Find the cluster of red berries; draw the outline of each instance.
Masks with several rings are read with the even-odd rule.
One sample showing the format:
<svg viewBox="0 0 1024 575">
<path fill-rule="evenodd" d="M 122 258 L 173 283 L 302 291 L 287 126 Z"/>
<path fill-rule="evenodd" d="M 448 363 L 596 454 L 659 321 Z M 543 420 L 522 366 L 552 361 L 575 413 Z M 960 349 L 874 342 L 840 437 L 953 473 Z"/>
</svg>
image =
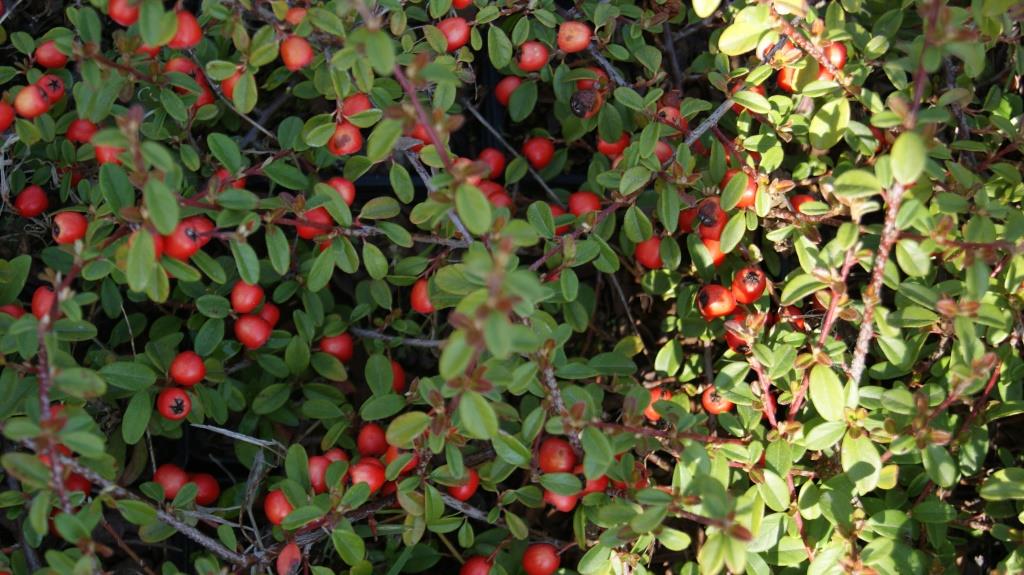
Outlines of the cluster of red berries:
<svg viewBox="0 0 1024 575">
<path fill-rule="evenodd" d="M 174 421 L 181 420 L 188 416 L 191 411 L 191 400 L 185 389 L 190 388 L 202 381 L 206 375 L 206 367 L 201 357 L 193 351 L 184 351 L 177 354 L 170 364 L 169 373 L 171 381 L 179 387 L 170 386 L 164 389 L 158 394 L 156 404 L 158 412 L 166 419 Z"/>
<path fill-rule="evenodd" d="M 194 483 L 198 489 L 195 498 L 196 503 L 203 506 L 209 506 L 215 503 L 220 496 L 221 490 L 219 483 L 213 475 L 205 472 L 195 473 L 189 473 L 175 464 L 165 463 L 156 468 L 152 480 L 163 488 L 164 498 L 168 500 L 173 500 L 187 483 Z"/>
<path fill-rule="evenodd" d="M 523 554 L 521 562 L 525 575 L 550 575 L 556 572 L 560 567 L 560 556 L 557 548 L 549 543 L 536 543 L 530 545 Z M 493 558 L 481 556 L 472 556 L 467 559 L 459 571 L 459 575 L 488 575 L 494 565 Z"/>
</svg>

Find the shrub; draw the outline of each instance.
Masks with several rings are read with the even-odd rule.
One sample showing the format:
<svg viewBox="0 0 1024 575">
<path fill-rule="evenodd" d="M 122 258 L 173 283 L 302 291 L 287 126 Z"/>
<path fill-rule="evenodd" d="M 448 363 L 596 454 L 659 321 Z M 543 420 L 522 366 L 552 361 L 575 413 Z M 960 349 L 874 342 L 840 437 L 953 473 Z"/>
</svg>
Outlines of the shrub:
<svg viewBox="0 0 1024 575">
<path fill-rule="evenodd" d="M 4 446 L 0 569 L 15 573 L 163 572 L 460 573 L 883 573 L 1022 572 L 1023 469 L 1015 431 L 1022 411 L 1024 258 L 1020 5 L 1006 0 L 889 2 L 861 1 L 550 2 L 202 1 L 110 0 L 57 4 L 8 1 L 1 34 L 0 170 L 3 201 L 0 276 L 0 406 Z"/>
</svg>

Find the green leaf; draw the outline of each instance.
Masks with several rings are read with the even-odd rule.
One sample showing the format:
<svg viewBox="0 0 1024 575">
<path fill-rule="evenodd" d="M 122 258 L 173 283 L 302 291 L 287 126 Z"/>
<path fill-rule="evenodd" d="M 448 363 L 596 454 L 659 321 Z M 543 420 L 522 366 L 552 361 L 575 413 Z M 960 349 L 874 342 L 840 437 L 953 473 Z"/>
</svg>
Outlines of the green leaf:
<svg viewBox="0 0 1024 575">
<path fill-rule="evenodd" d="M 812 117 L 809 128 L 809 137 L 811 145 L 817 150 L 827 150 L 834 146 L 842 139 L 848 128 L 850 119 L 850 108 L 849 101 L 842 95 L 824 104 Z"/>
<path fill-rule="evenodd" d="M 307 277 L 307 288 L 314 293 L 318 292 L 327 286 L 332 276 L 336 261 L 336 252 L 331 248 L 324 250 L 317 255 Z"/>
<path fill-rule="evenodd" d="M 259 259 L 252 246 L 245 242 L 231 239 L 230 244 L 231 251 L 236 264 L 237 269 L 241 278 L 247 283 L 254 284 L 259 283 L 260 274 L 259 263 Z"/>
<path fill-rule="evenodd" d="M 492 217 L 491 206 L 490 202 L 479 188 L 469 185 L 461 185 L 456 191 L 455 201 L 456 209 L 459 217 L 469 232 L 475 235 L 482 235 L 490 230 Z"/>
<path fill-rule="evenodd" d="M 98 371 L 107 383 L 117 388 L 129 391 L 140 391 L 153 385 L 156 381 L 157 375 L 152 369 L 142 363 L 125 361 L 117 361 L 104 366 Z"/>
<path fill-rule="evenodd" d="M 136 444 L 143 436 L 150 420 L 152 413 L 153 406 L 149 392 L 142 391 L 133 395 L 124 413 L 122 421 L 122 437 L 127 444 L 132 445 Z"/>
<path fill-rule="evenodd" d="M 388 157 L 391 153 L 397 140 L 402 132 L 402 122 L 394 119 L 385 119 L 378 124 L 374 129 L 367 140 L 366 155 L 371 162 L 376 163 L 381 161 Z"/>
<path fill-rule="evenodd" d="M 622 195 L 628 195 L 645 186 L 650 179 L 651 171 L 643 166 L 636 166 L 629 169 L 623 174 L 619 184 L 619 190 Z"/>
<path fill-rule="evenodd" d="M 391 74 L 395 65 L 395 53 L 394 44 L 389 34 L 382 30 L 375 30 L 367 33 L 365 38 L 367 54 L 370 63 L 376 73 L 381 76 L 387 76 Z M 318 10 L 318 12 L 328 14 L 334 16 L 329 10 Z M 340 22 L 338 22 L 339 28 L 343 29 Z"/>
<path fill-rule="evenodd" d="M 243 160 L 241 152 L 237 144 L 232 138 L 220 133 L 213 133 L 207 136 L 207 142 L 211 152 L 218 161 L 232 174 L 237 174 L 243 168 Z"/>
<path fill-rule="evenodd" d="M 365 204 L 362 209 L 359 216 L 360 219 L 388 219 L 397 216 L 401 211 L 401 206 L 394 198 L 383 196 L 372 199 Z"/>
<path fill-rule="evenodd" d="M 721 0 L 693 0 L 693 10 L 698 18 L 707 18 L 713 14 L 720 4 Z"/>
<path fill-rule="evenodd" d="M 174 11 L 164 11 L 162 0 L 145 0 L 139 7 L 139 16 L 138 25 L 140 36 L 145 44 L 151 46 L 161 46 L 168 43 L 173 37 L 177 31 L 177 19 Z"/>
<path fill-rule="evenodd" d="M 725 29 L 718 38 L 718 47 L 721 52 L 729 56 L 738 56 L 751 51 L 756 47 L 761 36 L 766 31 L 764 27 L 752 22 L 742 21 L 736 21 Z"/>
<path fill-rule="evenodd" d="M 810 378 L 809 397 L 817 412 L 828 421 L 839 421 L 843 419 L 845 408 L 845 399 L 843 387 L 834 370 L 829 367 L 818 364 L 812 368 Z"/>
<path fill-rule="evenodd" d="M 783 305 L 789 305 L 801 301 L 807 296 L 826 287 L 826 284 L 816 279 L 812 276 L 808 274 L 800 274 L 788 281 L 782 291 L 779 302 Z"/>
<path fill-rule="evenodd" d="M 73 397 L 84 399 L 88 399 L 102 396 L 106 391 L 106 383 L 98 373 L 90 369 L 82 368 L 71 368 L 60 371 L 53 380 L 56 385 L 61 391 Z"/>
<path fill-rule="evenodd" d="M 282 275 L 286 273 L 290 266 L 290 248 L 287 237 L 284 232 L 280 227 L 273 225 L 267 225 L 264 230 L 267 251 L 271 265 L 275 272 Z"/>
<path fill-rule="evenodd" d="M 264 174 L 275 183 L 288 189 L 295 190 L 302 190 L 307 188 L 309 184 L 308 177 L 297 168 L 286 160 L 280 159 L 267 164 L 263 168 Z"/>
<path fill-rule="evenodd" d="M 768 469 L 762 470 L 764 482 L 759 485 L 759 491 L 764 499 L 767 506 L 774 511 L 781 512 L 788 510 L 790 503 L 790 495 L 786 481 L 773 471 Z"/>
<path fill-rule="evenodd" d="M 167 235 L 173 232 L 179 220 L 179 206 L 174 192 L 162 181 L 154 177 L 149 177 L 143 188 L 143 194 L 148 215 L 156 228 L 162 235 Z"/>
<path fill-rule="evenodd" d="M 235 86 L 232 100 L 238 111 L 244 114 L 250 113 L 255 107 L 258 102 L 258 89 L 254 74 L 252 70 L 246 70 L 241 76 Z"/>
<path fill-rule="evenodd" d="M 362 538 L 357 535 L 351 528 L 346 526 L 346 528 L 341 527 L 335 528 L 331 535 L 332 542 L 336 551 L 345 563 L 351 566 L 355 566 L 364 560 L 365 552 L 365 544 Z"/>
<path fill-rule="evenodd" d="M 154 240 L 148 231 L 143 228 L 134 233 L 129 244 L 126 266 L 126 279 L 131 290 L 140 293 L 144 291 L 152 275 L 155 259 L 155 253 Z"/>
<path fill-rule="evenodd" d="M 489 56 L 492 63 L 495 68 L 503 68 L 508 65 L 513 54 L 513 47 L 508 37 L 502 29 L 495 25 L 489 26 L 487 39 Z"/>
<path fill-rule="evenodd" d="M 477 392 L 471 390 L 462 393 L 458 410 L 462 425 L 468 436 L 479 439 L 490 439 L 498 433 L 498 420 L 493 408 L 488 400 Z"/>
<path fill-rule="evenodd" d="M 841 459 L 842 467 L 851 482 L 855 484 L 858 493 L 864 495 L 875 489 L 880 478 L 881 470 L 881 459 L 874 444 L 866 434 L 861 434 L 855 438 L 849 434 L 843 440 L 841 452 Z"/>
<path fill-rule="evenodd" d="M 503 431 L 499 431 L 499 433 L 490 438 L 496 454 L 499 458 L 516 467 L 524 468 L 528 466 L 532 460 L 532 454 L 528 448 L 518 438 Z"/>
<path fill-rule="evenodd" d="M 418 437 L 427 429 L 430 424 L 430 418 L 426 413 L 418 411 L 411 411 L 403 414 L 392 420 L 387 429 L 386 438 L 389 445 L 393 445 L 401 448 L 405 448 L 411 445 L 414 439 Z"/>
<path fill-rule="evenodd" d="M 915 132 L 903 132 L 896 140 L 892 147 L 890 168 L 897 182 L 906 185 L 914 183 L 923 172 L 927 158 L 927 151 L 923 140 L 920 135 Z"/>
<path fill-rule="evenodd" d="M 944 488 L 949 488 L 955 484 L 959 476 L 959 472 L 957 464 L 946 448 L 940 445 L 932 444 L 927 445 L 922 454 L 922 459 L 926 473 L 931 480 L 937 485 Z"/>
<path fill-rule="evenodd" d="M 864 170 L 855 169 L 844 172 L 834 180 L 834 193 L 838 196 L 849 198 L 863 198 L 870 197 L 881 192 L 881 185 L 875 176 L 870 172 Z"/>
<path fill-rule="evenodd" d="M 0 305 L 5 305 L 16 301 L 27 280 L 32 262 L 32 257 L 27 254 L 22 254 L 10 260 L 0 260 Z"/>
<path fill-rule="evenodd" d="M 731 95 L 731 99 L 745 108 L 757 114 L 767 114 L 771 112 L 771 107 L 770 103 L 766 97 L 754 91 L 744 89 Z"/>
<path fill-rule="evenodd" d="M 595 479 L 605 474 L 614 461 L 615 454 L 608 436 L 594 427 L 586 427 L 581 434 L 581 441 L 584 452 L 584 474 L 589 479 Z"/>
<path fill-rule="evenodd" d="M 510 97 L 508 109 L 510 118 L 515 122 L 519 122 L 523 120 L 532 113 L 537 100 L 538 92 L 537 83 L 534 81 L 524 81 L 520 86 L 513 91 Z"/>
</svg>

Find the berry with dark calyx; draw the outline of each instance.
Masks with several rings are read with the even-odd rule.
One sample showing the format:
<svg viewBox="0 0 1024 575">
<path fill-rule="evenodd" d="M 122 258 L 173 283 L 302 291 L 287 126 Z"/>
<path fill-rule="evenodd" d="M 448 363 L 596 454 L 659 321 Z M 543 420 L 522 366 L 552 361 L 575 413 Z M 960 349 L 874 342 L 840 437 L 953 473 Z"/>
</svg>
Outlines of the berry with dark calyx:
<svg viewBox="0 0 1024 575">
<path fill-rule="evenodd" d="M 186 261 L 200 249 L 205 243 L 204 238 L 200 235 L 204 232 L 197 226 L 197 220 L 191 220 L 187 219 L 179 222 L 173 232 L 163 238 L 164 242 L 164 252 L 167 256 L 182 261 Z"/>
<path fill-rule="evenodd" d="M 179 388 L 166 388 L 157 396 L 157 410 L 163 417 L 169 420 L 176 421 L 181 420 L 188 416 L 191 410 L 191 401 L 186 392 Z"/>
<path fill-rule="evenodd" d="M 265 296 L 263 288 L 257 284 L 249 284 L 242 280 L 237 280 L 230 293 L 230 299 L 233 311 L 240 314 L 247 314 L 253 311 L 262 303 Z"/>
<path fill-rule="evenodd" d="M 569 106 L 572 113 L 578 117 L 586 119 L 594 116 L 599 112 L 604 100 L 600 92 L 593 90 L 580 90 L 572 94 L 570 98 Z"/>
<path fill-rule="evenodd" d="M 366 483 L 370 488 L 370 493 L 375 493 L 383 486 L 386 480 L 386 471 L 384 466 L 379 460 L 371 458 L 364 458 L 351 466 L 349 470 L 349 478 L 353 486 L 362 483 Z"/>
<path fill-rule="evenodd" d="M 166 500 L 173 500 L 183 486 L 189 482 L 189 478 L 185 470 L 174 464 L 166 463 L 157 467 L 153 475 L 153 481 L 161 486 L 164 492 L 164 496 Z"/>
<path fill-rule="evenodd" d="M 273 490 L 268 493 L 264 500 L 264 512 L 269 522 L 274 525 L 280 525 L 283 520 L 292 512 L 293 507 L 286 497 L 282 490 Z"/>
<path fill-rule="evenodd" d="M 362 149 L 363 143 L 363 138 L 359 128 L 348 122 L 339 122 L 336 126 L 334 133 L 327 144 L 328 150 L 333 154 L 339 156 L 353 154 Z"/>
<path fill-rule="evenodd" d="M 575 21 L 566 21 L 560 25 L 557 36 L 557 43 L 560 50 L 566 53 L 574 53 L 586 50 L 590 43 L 592 35 L 592 31 L 589 25 L 583 22 Z"/>
<path fill-rule="evenodd" d="M 749 354 L 751 350 L 750 346 L 744 338 L 731 331 L 726 330 L 724 338 L 728 346 L 734 351 L 741 354 Z"/>
<path fill-rule="evenodd" d="M 498 82 L 494 89 L 494 95 L 496 100 L 503 106 L 508 107 L 512 93 L 522 84 L 522 78 L 515 76 L 507 76 Z"/>
<path fill-rule="evenodd" d="M 678 222 L 678 228 L 681 233 L 690 233 L 694 231 L 693 224 L 697 217 L 698 213 L 698 207 L 690 207 L 692 208 L 687 208 L 680 211 Z"/>
<path fill-rule="evenodd" d="M 212 474 L 206 473 L 195 473 L 189 475 L 189 481 L 193 483 L 197 486 L 197 494 L 195 498 L 196 503 L 203 506 L 209 506 L 213 504 L 218 500 L 221 491 L 220 486 L 217 480 Z"/>
<path fill-rule="evenodd" d="M 719 240 L 723 229 L 728 221 L 728 214 L 720 207 L 720 201 L 718 197 L 711 197 L 703 200 L 698 204 L 697 221 L 697 229 L 698 233 L 702 239 Z"/>
<path fill-rule="evenodd" d="M 445 19 L 438 23 L 436 27 L 442 32 L 446 39 L 448 52 L 454 52 L 466 45 L 469 42 L 471 30 L 469 24 L 464 18 L 458 17 L 451 17 Z"/>
<path fill-rule="evenodd" d="M 463 480 L 457 485 L 448 487 L 447 490 L 451 496 L 460 501 L 467 501 L 474 495 L 479 485 L 479 474 L 474 468 L 466 468 Z"/>
<path fill-rule="evenodd" d="M 706 320 L 710 321 L 716 318 L 731 314 L 736 309 L 736 301 L 731 291 L 723 286 L 716 284 L 710 284 L 702 287 L 697 296 L 697 302 L 699 310 Z"/>
<path fill-rule="evenodd" d="M 527 41 L 520 46 L 520 50 L 518 62 L 519 68 L 525 72 L 535 72 L 540 70 L 547 64 L 550 52 L 546 45 L 538 41 Z"/>
<path fill-rule="evenodd" d="M 588 191 L 579 191 L 570 195 L 568 202 L 569 212 L 578 217 L 593 212 L 597 212 L 601 210 L 601 201 L 600 197 L 593 193 Z"/>
<path fill-rule="evenodd" d="M 428 281 L 426 278 L 420 278 L 413 285 L 410 295 L 410 304 L 413 309 L 419 313 L 426 314 L 432 313 L 435 309 L 429 298 Z"/>
<path fill-rule="evenodd" d="M 543 473 L 569 473 L 576 465 L 577 457 L 570 444 L 567 440 L 557 437 L 549 437 L 542 441 L 538 453 L 538 466 Z"/>
<path fill-rule="evenodd" d="M 66 64 L 68 60 L 68 56 L 62 53 L 58 48 L 55 41 L 50 40 L 42 43 L 37 46 L 34 53 L 34 58 L 37 64 L 49 69 L 63 68 Z"/>
<path fill-rule="evenodd" d="M 293 542 L 286 545 L 280 552 L 275 562 L 275 566 L 277 575 L 294 575 L 300 572 L 302 561 L 302 553 L 298 546 Z"/>
<path fill-rule="evenodd" d="M 201 40 L 203 35 L 202 30 L 195 16 L 190 12 L 186 10 L 180 10 L 176 12 L 177 26 L 177 30 L 167 46 L 176 49 L 187 49 L 196 46 Z"/>
<path fill-rule="evenodd" d="M 335 336 L 325 337 L 320 341 L 320 350 L 323 352 L 333 356 L 343 363 L 348 363 L 352 358 L 354 354 L 354 341 L 352 336 L 346 332 Z"/>
<path fill-rule="evenodd" d="M 654 236 L 646 240 L 637 244 L 635 248 L 634 255 L 637 262 L 647 269 L 657 269 L 661 268 L 663 264 L 660 253 L 661 238 Z"/>
<path fill-rule="evenodd" d="M 107 13 L 110 18 L 122 26 L 128 27 L 134 24 L 139 18 L 141 2 L 134 0 L 108 0 Z"/>
<path fill-rule="evenodd" d="M 250 314 L 239 317 L 234 324 L 234 333 L 236 338 L 242 345 L 251 350 L 258 349 L 264 345 L 269 339 L 272 329 L 269 323 L 257 315 Z"/>
<path fill-rule="evenodd" d="M 21 89 L 15 97 L 13 106 L 18 116 L 27 119 L 33 119 L 47 112 L 50 107 L 50 98 L 46 91 L 41 87 L 37 85 L 30 85 Z"/>
<path fill-rule="evenodd" d="M 732 292 L 735 299 L 738 303 L 745 304 L 752 304 L 760 298 L 766 288 L 767 282 L 766 275 L 761 269 L 751 266 L 747 266 L 737 271 L 734 277 L 732 285 Z"/>
<path fill-rule="evenodd" d="M 200 382 L 205 378 L 206 372 L 206 368 L 202 358 L 194 351 L 189 350 L 178 353 L 172 361 L 169 370 L 169 374 L 172 380 L 177 384 L 189 387 L 193 386 Z"/>
<path fill-rule="evenodd" d="M 365 424 L 361 427 L 357 436 L 357 448 L 360 454 L 364 457 L 378 457 L 386 453 L 388 446 L 384 430 L 380 425 L 371 422 Z"/>
<path fill-rule="evenodd" d="M 280 54 L 285 67 L 290 71 L 295 72 L 305 67 L 311 63 L 315 55 L 311 46 L 307 40 L 300 36 L 291 35 L 287 37 L 282 43 L 280 47 Z"/>
<path fill-rule="evenodd" d="M 709 414 L 716 415 L 731 411 L 735 407 L 733 403 L 718 394 L 714 386 L 710 386 L 702 393 L 702 404 L 704 408 Z"/>
<path fill-rule="evenodd" d="M 49 206 L 48 198 L 44 190 L 38 185 L 33 184 L 25 187 L 15 198 L 14 205 L 15 210 L 20 216 L 28 218 L 36 217 L 44 213 Z"/>
<path fill-rule="evenodd" d="M 350 181 L 342 177 L 331 177 L 326 183 L 334 189 L 342 198 L 345 203 L 350 206 L 354 203 L 356 195 L 356 189 L 354 184 Z"/>
<path fill-rule="evenodd" d="M 33 314 L 37 319 L 41 319 L 46 315 L 50 313 L 55 299 L 55 295 L 52 289 L 46 286 L 39 286 L 33 293 L 30 308 Z"/>
<path fill-rule="evenodd" d="M 459 571 L 459 575 L 489 575 L 490 571 L 493 566 L 493 563 L 483 556 L 474 556 L 467 559 L 460 569 Z"/>
<path fill-rule="evenodd" d="M 532 167 L 539 170 L 544 168 L 550 163 L 555 151 L 554 144 L 550 138 L 536 136 L 530 138 L 524 142 L 522 152 Z"/>
<path fill-rule="evenodd" d="M 529 546 L 524 553 L 522 560 L 523 569 L 526 575 L 551 575 L 560 568 L 560 558 L 556 547 L 547 543 L 536 543 Z"/>
<path fill-rule="evenodd" d="M 94 123 L 84 119 L 75 119 L 70 123 L 66 132 L 66 137 L 69 141 L 80 144 L 89 142 L 98 129 Z"/>
<path fill-rule="evenodd" d="M 723 192 L 733 177 L 745 177 L 745 186 L 742 193 L 736 205 L 737 208 L 745 209 L 754 206 L 757 196 L 758 186 L 754 178 L 747 174 L 741 169 L 733 168 L 726 171 L 725 175 L 719 185 L 719 187 Z"/>
<path fill-rule="evenodd" d="M 577 504 L 580 496 L 579 494 L 571 495 L 564 495 L 558 494 L 550 490 L 545 489 L 543 495 L 544 502 L 549 504 L 557 510 L 566 513 L 573 511 Z"/>
<path fill-rule="evenodd" d="M 69 212 L 62 212 L 54 216 L 53 238 L 60 245 L 72 244 L 85 236 L 88 224 L 87 218 L 80 212 Z"/>
</svg>

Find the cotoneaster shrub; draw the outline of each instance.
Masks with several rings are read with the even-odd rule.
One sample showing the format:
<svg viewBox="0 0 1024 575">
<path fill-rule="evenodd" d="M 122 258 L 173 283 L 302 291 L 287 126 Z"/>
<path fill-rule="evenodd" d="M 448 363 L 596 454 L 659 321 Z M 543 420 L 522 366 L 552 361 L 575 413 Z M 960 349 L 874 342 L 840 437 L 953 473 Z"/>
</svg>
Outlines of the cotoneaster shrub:
<svg viewBox="0 0 1024 575">
<path fill-rule="evenodd" d="M 0 223 L 0 415 L 3 433 L 0 573 L 446 573 L 511 575 L 689 573 L 917 574 L 1024 571 L 1021 440 L 1024 255 L 1021 5 L 1013 0 L 588 2 L 160 0 L 94 0 L 70 3 L 5 0 L 0 23 Z"/>
</svg>

